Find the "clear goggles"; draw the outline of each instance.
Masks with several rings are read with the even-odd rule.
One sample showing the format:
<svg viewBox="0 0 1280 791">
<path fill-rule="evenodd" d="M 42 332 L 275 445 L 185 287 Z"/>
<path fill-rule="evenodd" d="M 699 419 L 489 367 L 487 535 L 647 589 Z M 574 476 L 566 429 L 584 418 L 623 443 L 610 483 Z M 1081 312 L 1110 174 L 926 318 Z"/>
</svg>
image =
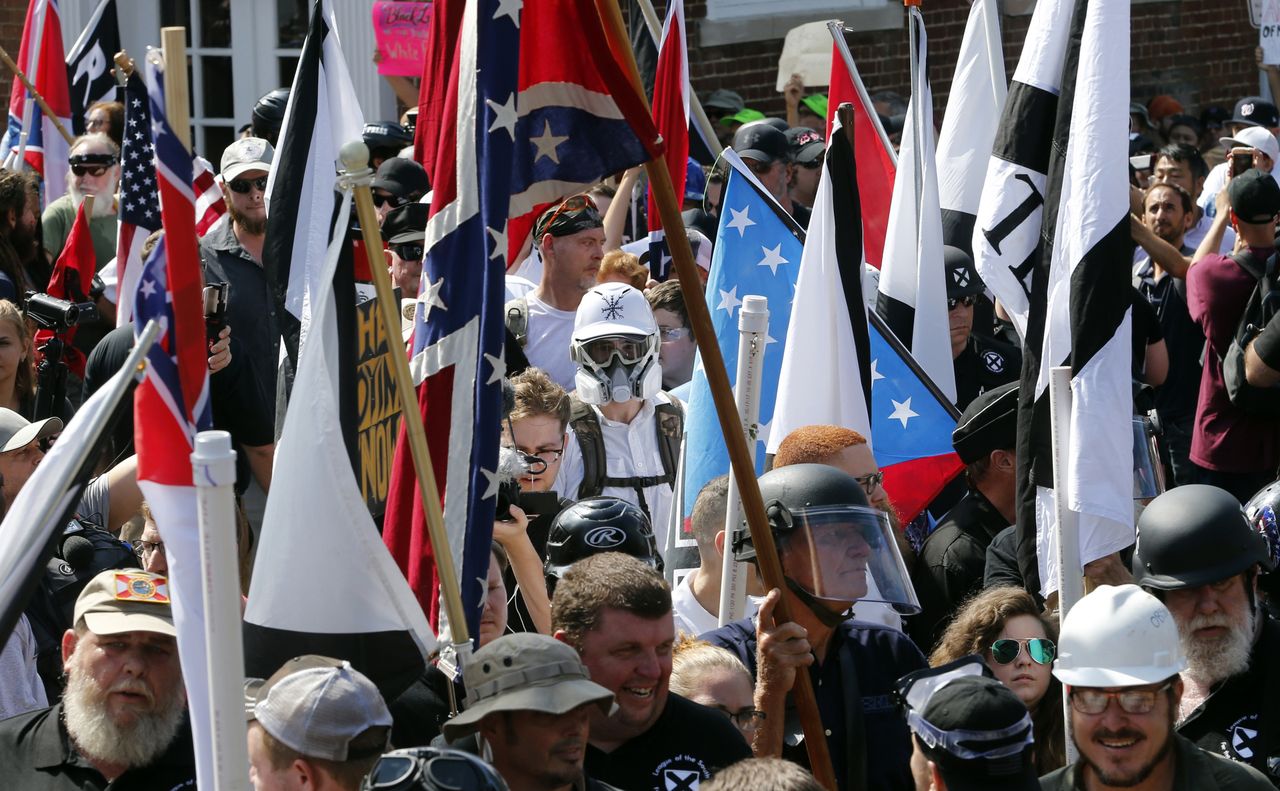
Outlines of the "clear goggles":
<svg viewBox="0 0 1280 791">
<path fill-rule="evenodd" d="M 640 362 L 653 352 L 654 337 L 641 335 L 619 335 L 596 338 L 581 343 L 578 348 L 575 362 L 586 365 L 590 364 L 597 368 L 607 368 L 615 359 L 625 365 L 633 365 Z"/>
<path fill-rule="evenodd" d="M 831 602 L 849 604 L 856 601 L 869 601 L 887 603 L 903 614 L 917 614 L 921 608 L 896 542 L 888 515 L 879 509 L 865 506 L 842 505 L 807 508 L 789 512 L 791 529 L 780 531 L 777 540 L 786 575 L 815 598 Z"/>
<path fill-rule="evenodd" d="M 1032 723 L 1029 712 L 1020 720 L 1005 728 L 993 731 L 943 730 L 924 719 L 923 714 L 933 694 L 955 680 L 969 676 L 992 676 L 980 655 L 970 655 L 935 668 L 928 668 L 908 674 L 898 681 L 897 694 L 900 701 L 907 709 L 908 725 L 920 740 L 930 748 L 944 751 L 962 760 L 999 759 L 1019 755 L 1034 740 Z"/>
</svg>

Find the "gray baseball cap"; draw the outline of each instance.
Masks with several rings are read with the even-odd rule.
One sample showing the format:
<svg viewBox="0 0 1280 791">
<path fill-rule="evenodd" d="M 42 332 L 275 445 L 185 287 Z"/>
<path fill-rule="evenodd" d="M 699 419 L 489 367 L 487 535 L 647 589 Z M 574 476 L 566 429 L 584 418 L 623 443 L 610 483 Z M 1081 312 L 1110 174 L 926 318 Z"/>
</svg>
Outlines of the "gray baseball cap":
<svg viewBox="0 0 1280 791">
<path fill-rule="evenodd" d="M 245 172 L 256 170 L 269 171 L 274 155 L 274 150 L 269 142 L 261 138 L 250 137 L 238 139 L 225 149 L 221 157 L 220 174 L 224 181 L 230 181 Z"/>
<path fill-rule="evenodd" d="M 475 652 L 464 668 L 463 675 L 467 690 L 466 709 L 443 725 L 443 735 L 451 742 L 476 731 L 481 720 L 489 714 L 504 711 L 534 711 L 558 715 L 588 703 L 596 703 L 606 715 L 612 712 L 613 692 L 589 680 L 589 672 L 574 648 L 551 637 L 534 633 L 515 633 L 498 638 Z"/>
<path fill-rule="evenodd" d="M 392 718 L 385 701 L 371 680 L 353 668 L 349 662 L 315 655 L 306 655 L 289 660 L 267 680 L 251 679 L 245 683 L 246 716 L 249 721 L 256 721 L 275 739 L 304 756 L 333 761 L 355 760 L 384 752 L 386 743 L 367 755 L 356 754 L 349 750 L 351 741 L 372 727 L 391 727 Z"/>
<path fill-rule="evenodd" d="M 63 428 L 63 423 L 58 417 L 52 417 L 34 422 L 27 421 L 23 416 L 7 408 L 0 408 L 0 453 L 21 449 L 37 439 L 41 439 L 60 432 Z"/>
</svg>

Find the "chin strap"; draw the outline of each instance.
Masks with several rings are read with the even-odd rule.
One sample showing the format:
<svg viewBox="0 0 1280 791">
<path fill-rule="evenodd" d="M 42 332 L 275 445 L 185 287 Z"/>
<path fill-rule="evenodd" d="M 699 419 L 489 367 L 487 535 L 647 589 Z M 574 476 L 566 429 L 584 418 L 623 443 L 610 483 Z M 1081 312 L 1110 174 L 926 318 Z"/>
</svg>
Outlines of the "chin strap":
<svg viewBox="0 0 1280 791">
<path fill-rule="evenodd" d="M 839 612 L 835 612 L 825 605 L 822 601 L 806 591 L 790 578 L 786 577 L 786 584 L 789 590 L 794 593 L 807 608 L 827 627 L 834 628 L 838 626 L 845 620 L 852 607 Z"/>
</svg>

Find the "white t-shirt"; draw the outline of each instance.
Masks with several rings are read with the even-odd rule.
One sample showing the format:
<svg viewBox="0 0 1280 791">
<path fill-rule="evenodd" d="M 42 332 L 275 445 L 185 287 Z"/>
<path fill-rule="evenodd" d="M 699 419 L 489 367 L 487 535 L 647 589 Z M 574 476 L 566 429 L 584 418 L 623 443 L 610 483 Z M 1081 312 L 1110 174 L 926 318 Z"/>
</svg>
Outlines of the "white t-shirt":
<svg viewBox="0 0 1280 791">
<path fill-rule="evenodd" d="M 9 638 L 0 651 L 0 720 L 35 710 L 49 706 L 43 684 L 36 670 L 36 643 L 27 617 L 22 615 Z"/>
<path fill-rule="evenodd" d="M 708 612 L 694 596 L 691 585 L 693 577 L 701 571 L 696 569 L 684 577 L 672 591 L 673 615 L 677 632 L 681 631 L 695 637 L 718 628 L 718 614 Z M 748 596 L 745 609 L 745 616 L 754 617 L 758 609 L 760 598 Z"/>
<path fill-rule="evenodd" d="M 577 367 L 570 357 L 570 346 L 576 311 L 564 311 L 554 308 L 538 299 L 533 292 L 526 295 L 527 308 L 527 338 L 524 352 L 530 364 L 544 371 L 567 391 L 571 392 L 576 389 L 575 379 Z"/>
<path fill-rule="evenodd" d="M 671 403 L 667 393 L 662 393 L 645 400 L 639 412 L 628 424 L 607 419 L 593 406 L 601 428 L 605 451 L 606 476 L 614 478 L 645 477 L 659 477 L 664 475 L 659 446 L 655 407 L 656 403 Z M 565 497 L 575 500 L 584 475 L 583 461 L 579 443 L 571 427 L 554 489 Z M 666 483 L 660 483 L 642 489 L 658 547 L 665 547 L 673 497 L 673 487 Z M 630 487 L 604 487 L 601 493 L 640 505 L 636 490 Z"/>
</svg>

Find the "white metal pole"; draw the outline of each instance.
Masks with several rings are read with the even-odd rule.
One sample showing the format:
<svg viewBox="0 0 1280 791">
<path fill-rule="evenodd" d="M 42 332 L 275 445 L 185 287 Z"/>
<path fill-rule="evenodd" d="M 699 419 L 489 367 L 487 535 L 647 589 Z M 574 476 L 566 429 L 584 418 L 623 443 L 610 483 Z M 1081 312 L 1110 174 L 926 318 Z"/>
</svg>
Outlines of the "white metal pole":
<svg viewBox="0 0 1280 791">
<path fill-rule="evenodd" d="M 1069 610 L 1083 595 L 1082 565 L 1079 547 L 1078 515 L 1069 508 L 1072 494 L 1068 472 L 1071 442 L 1070 422 L 1072 413 L 1071 369 L 1068 365 L 1051 368 L 1050 383 L 1051 430 L 1053 455 L 1053 473 L 1056 531 L 1058 550 L 1058 594 L 1060 622 L 1065 619 Z M 1069 699 L 1064 685 L 1062 703 L 1064 715 L 1067 763 L 1075 762 L 1077 756 L 1070 729 L 1071 715 Z"/>
<path fill-rule="evenodd" d="M 761 385 L 761 367 L 767 335 L 769 310 L 766 296 L 746 295 L 739 311 L 739 340 L 738 359 L 735 383 L 735 397 L 746 436 L 751 463 L 755 462 L 756 433 L 758 428 Z M 720 593 L 719 622 L 721 626 L 744 617 L 746 609 L 747 565 L 733 560 L 734 538 L 742 531 L 741 501 L 735 479 L 730 476 L 726 508 L 724 552 Z"/>
<path fill-rule="evenodd" d="M 35 27 L 28 52 L 28 61 L 21 65 L 32 85 L 38 88 L 39 84 L 40 53 L 43 35 L 44 23 L 47 16 L 48 7 L 47 0 L 41 0 L 35 12 Z M 21 171 L 26 170 L 25 159 L 25 152 L 31 131 L 32 117 L 36 104 L 34 96 L 28 96 L 24 103 L 22 123 L 18 144 L 16 170 Z"/>
<path fill-rule="evenodd" d="M 843 34 L 845 29 L 843 22 L 833 20 L 826 23 L 849 74 L 854 87 L 869 115 L 869 118 L 894 166 L 897 167 L 897 153 L 892 145 L 875 109 L 855 64 Z"/>
<path fill-rule="evenodd" d="M 222 791 L 245 791 L 249 789 L 247 742 L 247 726 L 242 707 L 245 672 L 240 605 L 241 601 L 236 542 L 237 528 L 233 487 L 236 479 L 235 453 L 232 449 L 230 433 L 224 431 L 204 431 L 197 434 L 194 451 L 190 456 L 197 495 L 201 577 L 205 607 L 205 640 L 212 722 L 214 787 Z"/>
<path fill-rule="evenodd" d="M 910 75 L 912 90 L 910 105 L 913 127 L 914 207 L 914 228 L 915 240 L 914 249 L 918 258 L 920 253 L 923 219 L 923 156 L 925 141 L 929 138 L 924 127 L 925 109 L 924 102 L 930 99 L 926 91 L 921 90 L 927 82 L 927 74 L 921 74 L 921 59 L 919 31 L 923 30 L 923 18 L 918 6 L 908 6 L 909 42 L 910 50 L 909 57 Z"/>
</svg>

